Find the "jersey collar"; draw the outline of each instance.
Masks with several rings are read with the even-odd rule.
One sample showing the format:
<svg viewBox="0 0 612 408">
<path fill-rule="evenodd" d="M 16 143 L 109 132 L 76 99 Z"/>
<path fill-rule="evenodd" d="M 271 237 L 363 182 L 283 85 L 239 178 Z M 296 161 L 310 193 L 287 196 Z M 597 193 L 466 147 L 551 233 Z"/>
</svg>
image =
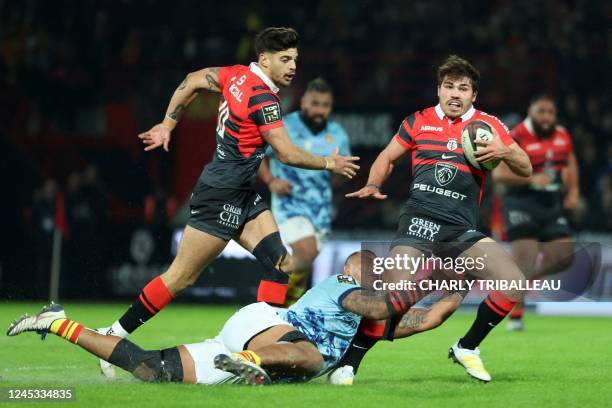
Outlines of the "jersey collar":
<svg viewBox="0 0 612 408">
<path fill-rule="evenodd" d="M 252 61 L 249 67 L 250 71 L 252 72 L 260 78 L 274 93 L 278 93 L 280 89 L 276 86 L 272 80 L 264 73 L 258 65 L 257 63 L 253 62 Z"/>
<path fill-rule="evenodd" d="M 475 113 L 475 109 L 472 104 L 466 113 L 465 113 L 460 117 L 462 121 L 466 121 L 473 117 Z M 440 120 L 442 120 L 446 117 L 442 109 L 440 104 L 435 105 L 435 111 Z"/>
</svg>

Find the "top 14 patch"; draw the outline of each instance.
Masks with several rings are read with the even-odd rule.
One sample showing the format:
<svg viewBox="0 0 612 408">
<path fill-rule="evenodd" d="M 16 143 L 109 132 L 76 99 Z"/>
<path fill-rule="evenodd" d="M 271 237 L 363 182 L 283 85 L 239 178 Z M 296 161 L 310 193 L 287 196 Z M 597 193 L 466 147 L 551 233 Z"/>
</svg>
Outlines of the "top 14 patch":
<svg viewBox="0 0 612 408">
<path fill-rule="evenodd" d="M 343 284 L 347 284 L 356 285 L 358 284 L 354 278 L 352 276 L 348 275 L 338 275 L 337 278 L 338 283 Z"/>
<path fill-rule="evenodd" d="M 269 124 L 281 120 L 280 108 L 278 103 L 276 102 L 265 106 L 261 108 L 262 110 L 264 120 L 265 124 Z"/>
</svg>

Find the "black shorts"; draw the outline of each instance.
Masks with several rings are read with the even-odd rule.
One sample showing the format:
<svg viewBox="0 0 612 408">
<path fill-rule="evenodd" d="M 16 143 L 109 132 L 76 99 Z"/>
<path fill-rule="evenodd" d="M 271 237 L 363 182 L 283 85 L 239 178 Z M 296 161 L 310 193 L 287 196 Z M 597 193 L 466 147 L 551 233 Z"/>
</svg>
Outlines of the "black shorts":
<svg viewBox="0 0 612 408">
<path fill-rule="evenodd" d="M 196 229 L 226 240 L 230 240 L 241 231 L 243 226 L 260 213 L 268 209 L 268 206 L 261 196 L 252 190 L 243 190 L 223 188 L 214 188 L 199 181 L 194 190 L 189 203 L 190 207 L 190 215 L 187 224 Z"/>
<path fill-rule="evenodd" d="M 391 247 L 406 245 L 420 250 L 427 255 L 434 254 L 439 257 L 456 257 L 469 248 L 476 242 L 487 237 L 484 234 L 469 226 L 444 223 L 428 215 L 421 214 L 408 210 L 401 213 L 397 232 L 392 243 Z"/>
<path fill-rule="evenodd" d="M 569 224 L 560 207 L 550 207 L 539 204 L 531 200 L 512 197 L 505 197 L 503 203 L 503 208 L 504 222 L 506 229 L 507 241 L 511 242 L 520 239 L 534 239 L 542 242 L 546 242 L 561 238 L 569 237 L 571 234 Z"/>
</svg>

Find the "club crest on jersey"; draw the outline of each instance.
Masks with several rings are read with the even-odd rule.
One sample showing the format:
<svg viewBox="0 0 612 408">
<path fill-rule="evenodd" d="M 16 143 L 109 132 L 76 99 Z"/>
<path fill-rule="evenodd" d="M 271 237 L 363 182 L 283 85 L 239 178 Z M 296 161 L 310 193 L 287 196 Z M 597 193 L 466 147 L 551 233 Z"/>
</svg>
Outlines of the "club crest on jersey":
<svg viewBox="0 0 612 408">
<path fill-rule="evenodd" d="M 435 178 L 440 186 L 444 186 L 450 183 L 454 178 L 457 172 L 457 167 L 452 164 L 441 162 L 437 162 L 435 168 Z"/>
<path fill-rule="evenodd" d="M 457 149 L 458 146 L 457 139 L 453 138 L 450 138 L 448 141 L 446 146 L 449 151 L 453 151 Z"/>
<path fill-rule="evenodd" d="M 274 103 L 269 105 L 267 105 L 261 108 L 263 115 L 265 124 L 269 124 L 275 122 L 281 119 L 280 114 L 280 108 L 277 102 Z"/>
<path fill-rule="evenodd" d="M 326 136 L 326 140 L 327 144 L 332 144 L 333 142 L 333 136 L 331 134 L 327 134 Z"/>
</svg>

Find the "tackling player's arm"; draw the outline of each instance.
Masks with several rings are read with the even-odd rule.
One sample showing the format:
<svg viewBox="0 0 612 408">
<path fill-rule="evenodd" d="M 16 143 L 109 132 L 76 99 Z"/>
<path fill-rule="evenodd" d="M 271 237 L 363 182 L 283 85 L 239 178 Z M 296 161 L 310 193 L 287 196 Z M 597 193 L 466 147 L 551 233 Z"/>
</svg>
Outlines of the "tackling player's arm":
<svg viewBox="0 0 612 408">
<path fill-rule="evenodd" d="M 346 194 L 346 197 L 353 198 L 366 198 L 371 197 L 377 199 L 386 199 L 388 196 L 381 193 L 381 187 L 392 171 L 395 163 L 400 160 L 407 150 L 394 137 L 385 148 L 378 156 L 372 165 L 366 186 L 355 192 Z"/>
<path fill-rule="evenodd" d="M 189 73 L 174 92 L 167 108 L 164 120 L 150 129 L 149 131 L 142 133 L 138 136 L 146 146 L 144 150 L 147 151 L 152 150 L 163 145 L 164 150 L 168 151 L 168 148 L 172 131 L 176 126 L 184 110 L 199 94 L 200 90 L 207 90 L 215 92 L 221 92 L 221 87 L 219 81 L 219 67 L 212 67 Z"/>
<path fill-rule="evenodd" d="M 403 338 L 408 337 L 414 334 L 434 329 L 439 326 L 458 309 L 461 304 L 463 297 L 458 293 L 453 293 L 439 300 L 433 304 L 431 308 L 413 308 L 404 314 L 398 323 L 394 333 L 394 338 Z"/>
<path fill-rule="evenodd" d="M 284 126 L 281 126 L 262 132 L 262 136 L 272 147 L 278 159 L 283 163 L 291 166 L 308 169 L 319 170 L 328 170 L 334 173 L 350 178 L 354 176 L 359 168 L 354 162 L 360 159 L 354 156 L 347 157 L 345 156 L 339 156 L 337 148 L 332 155 L 325 157 L 313 155 L 302 149 L 292 143 Z"/>
<path fill-rule="evenodd" d="M 341 306 L 348 311 L 369 319 L 377 320 L 381 320 L 403 314 L 415 303 L 413 299 L 408 291 L 395 291 L 383 293 L 360 289 L 355 289 L 343 298 L 341 302 Z"/>
</svg>

